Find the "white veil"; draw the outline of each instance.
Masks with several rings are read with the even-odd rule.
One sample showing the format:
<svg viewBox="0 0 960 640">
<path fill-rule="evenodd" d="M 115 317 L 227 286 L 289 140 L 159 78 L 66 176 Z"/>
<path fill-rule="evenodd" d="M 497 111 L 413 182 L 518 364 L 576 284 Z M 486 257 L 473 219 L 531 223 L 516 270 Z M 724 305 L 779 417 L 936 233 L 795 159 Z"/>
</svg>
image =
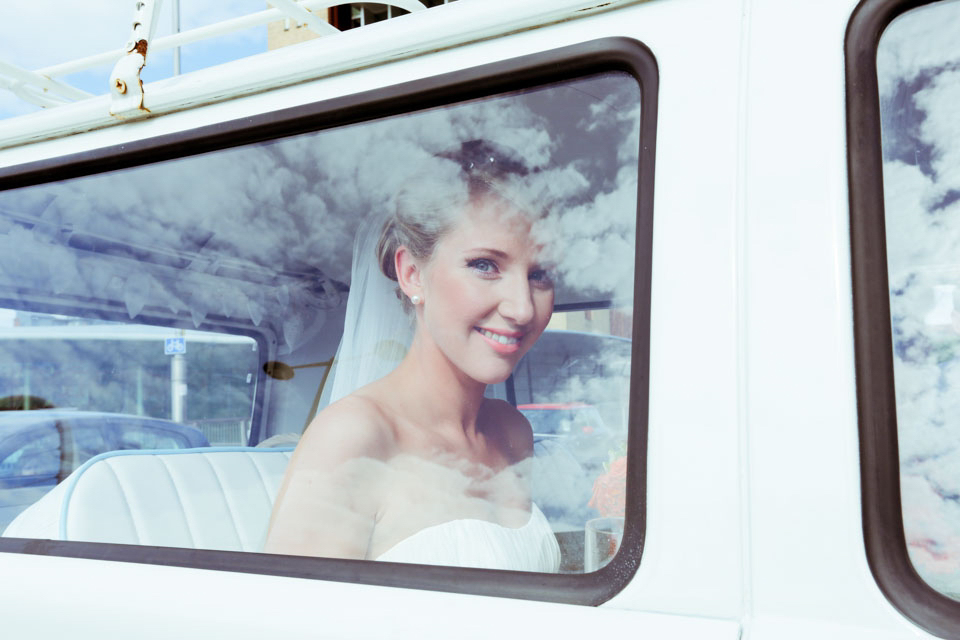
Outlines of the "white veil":
<svg viewBox="0 0 960 640">
<path fill-rule="evenodd" d="M 397 283 L 389 279 L 381 272 L 376 254 L 376 248 L 384 221 L 382 217 L 375 217 L 359 227 L 354 244 L 351 280 L 345 314 L 343 335 L 336 355 L 329 403 L 335 402 L 363 386 L 382 377 L 394 369 L 404 357 L 411 343 L 414 325 L 412 316 L 405 312 L 396 294 Z"/>
</svg>

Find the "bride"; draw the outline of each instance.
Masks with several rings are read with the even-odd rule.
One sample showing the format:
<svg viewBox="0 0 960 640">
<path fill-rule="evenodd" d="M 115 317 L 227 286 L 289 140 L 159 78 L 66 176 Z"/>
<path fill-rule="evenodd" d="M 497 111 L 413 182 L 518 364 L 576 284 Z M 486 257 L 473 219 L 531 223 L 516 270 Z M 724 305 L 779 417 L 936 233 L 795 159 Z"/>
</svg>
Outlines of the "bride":
<svg viewBox="0 0 960 640">
<path fill-rule="evenodd" d="M 486 386 L 503 382 L 543 332 L 551 316 L 554 297 L 553 282 L 539 258 L 540 249 L 531 237 L 531 225 L 537 215 L 510 194 L 509 180 L 472 161 L 455 168 L 458 180 L 419 181 L 398 197 L 396 212 L 371 233 L 358 235 L 344 341 L 340 349 L 333 396 L 353 390 L 318 414 L 305 432 L 292 457 L 273 511 L 265 551 L 275 553 L 536 571 L 557 571 L 560 553 L 548 522 L 530 499 L 529 484 L 533 444 L 530 424 L 510 403 L 485 397 Z M 404 341 L 412 323 L 412 338 L 406 354 L 391 372 L 361 387 L 344 369 L 367 367 Z M 360 353 L 350 353 L 349 342 L 368 343 Z M 377 341 L 372 337 L 392 331 L 401 336 Z"/>
</svg>

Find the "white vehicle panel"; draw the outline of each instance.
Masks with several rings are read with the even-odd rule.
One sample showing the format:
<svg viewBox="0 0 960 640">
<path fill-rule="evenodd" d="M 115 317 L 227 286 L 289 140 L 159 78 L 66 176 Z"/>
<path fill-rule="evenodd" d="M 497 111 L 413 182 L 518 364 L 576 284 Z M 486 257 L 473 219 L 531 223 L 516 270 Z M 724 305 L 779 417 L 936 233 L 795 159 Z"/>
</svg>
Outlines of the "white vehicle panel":
<svg viewBox="0 0 960 640">
<path fill-rule="evenodd" d="M 107 98 L 96 98 L 22 120 L 22 137 L 10 135 L 15 122 L 0 123 L 0 136 L 15 144 L 0 151 L 0 167 L 36 162 L 362 92 L 601 38 L 626 36 L 647 45 L 656 59 L 660 74 L 655 185 L 645 540 L 642 559 L 632 581 L 607 603 L 593 607 L 241 573 L 25 554 L 0 554 L 0 630 L 11 637 L 51 637 L 68 629 L 72 637 L 329 637 L 508 638 L 634 635 L 646 638 L 930 638 L 890 604 L 873 578 L 864 547 L 854 355 L 843 45 L 855 0 L 665 0 L 642 2 L 516 4 L 498 0 L 429 12 L 146 86 L 146 106 L 165 115 L 117 125 L 106 118 Z M 420 24 L 439 34 L 425 41 Z M 96 129 L 59 137 L 70 129 Z"/>
</svg>

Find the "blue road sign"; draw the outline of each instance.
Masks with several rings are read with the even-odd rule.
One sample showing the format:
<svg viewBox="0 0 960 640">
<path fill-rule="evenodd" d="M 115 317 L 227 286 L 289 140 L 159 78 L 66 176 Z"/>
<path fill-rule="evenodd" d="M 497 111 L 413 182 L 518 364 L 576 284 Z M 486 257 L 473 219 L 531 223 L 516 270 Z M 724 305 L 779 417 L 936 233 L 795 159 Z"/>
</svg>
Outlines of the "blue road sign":
<svg viewBox="0 0 960 640">
<path fill-rule="evenodd" d="M 171 355 L 186 354 L 186 342 L 184 337 L 174 337 L 172 338 L 165 338 L 164 345 L 164 351 L 165 355 Z"/>
</svg>

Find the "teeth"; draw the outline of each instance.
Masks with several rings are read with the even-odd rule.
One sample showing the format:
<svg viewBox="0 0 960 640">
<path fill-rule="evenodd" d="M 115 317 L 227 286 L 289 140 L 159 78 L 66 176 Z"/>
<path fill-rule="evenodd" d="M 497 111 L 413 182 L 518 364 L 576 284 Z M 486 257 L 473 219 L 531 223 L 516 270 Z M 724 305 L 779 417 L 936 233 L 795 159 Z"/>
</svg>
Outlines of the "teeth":
<svg viewBox="0 0 960 640">
<path fill-rule="evenodd" d="M 515 344 L 519 342 L 519 338 L 504 336 L 505 335 L 496 334 L 487 330 L 479 329 L 482 334 L 488 338 L 498 342 L 501 344 L 508 345 Z"/>
</svg>

